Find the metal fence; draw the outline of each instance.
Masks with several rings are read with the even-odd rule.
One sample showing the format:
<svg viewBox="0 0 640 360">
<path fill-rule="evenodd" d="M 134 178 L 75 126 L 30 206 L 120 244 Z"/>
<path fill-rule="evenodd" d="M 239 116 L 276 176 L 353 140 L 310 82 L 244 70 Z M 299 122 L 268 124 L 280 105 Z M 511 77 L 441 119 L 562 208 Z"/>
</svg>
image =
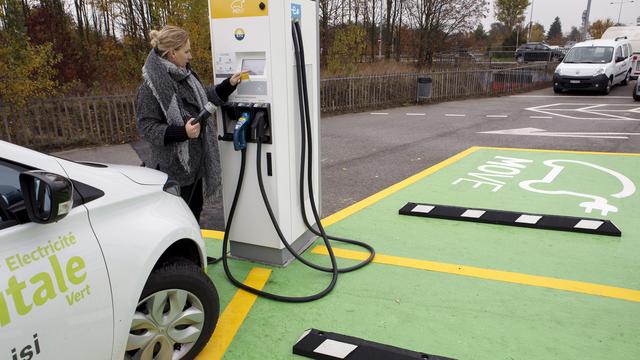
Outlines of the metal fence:
<svg viewBox="0 0 640 360">
<path fill-rule="evenodd" d="M 417 77 L 430 77 L 432 81 L 432 98 L 428 101 L 442 101 L 472 97 L 498 95 L 548 86 L 555 66 L 542 63 L 515 68 L 449 71 L 415 74 L 404 74 L 325 79 L 321 81 L 321 109 L 323 113 L 350 112 L 412 103 L 416 103 Z M 111 96 L 50 99 L 35 102 L 22 111 L 8 107 L 0 108 L 0 139 L 35 149 L 46 151 L 101 144 L 119 144 L 138 139 L 135 122 L 135 94 L 124 94 Z"/>
<path fill-rule="evenodd" d="M 0 108 L 0 139 L 39 150 L 63 149 L 87 145 L 104 144 L 118 144 L 127 142 L 137 138 L 135 119 L 134 94 L 123 95 L 50 99 L 32 102 L 26 109 L 17 110 L 11 107 Z"/>
<path fill-rule="evenodd" d="M 356 77 L 327 79 L 322 80 L 321 93 L 321 108 L 324 113 L 353 111 L 411 103 L 416 102 L 417 84 L 418 77 L 428 77 L 432 79 L 432 95 L 430 101 L 444 101 L 471 97 L 490 96 L 533 89 L 549 85 L 555 66 L 545 63 L 541 63 L 514 68 L 499 69 L 447 71 L 430 73 Z"/>
</svg>

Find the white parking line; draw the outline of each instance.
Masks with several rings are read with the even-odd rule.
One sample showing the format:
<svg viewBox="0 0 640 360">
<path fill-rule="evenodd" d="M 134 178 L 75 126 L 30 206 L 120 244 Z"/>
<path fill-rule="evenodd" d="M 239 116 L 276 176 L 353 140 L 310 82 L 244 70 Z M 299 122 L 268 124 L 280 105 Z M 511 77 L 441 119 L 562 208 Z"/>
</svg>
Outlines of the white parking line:
<svg viewBox="0 0 640 360">
<path fill-rule="evenodd" d="M 614 99 L 629 99 L 632 97 L 628 96 L 589 96 L 590 95 L 580 96 L 558 95 L 557 96 L 551 95 L 512 95 L 508 97 L 517 98 L 590 98 L 609 99 L 613 98 Z"/>
<path fill-rule="evenodd" d="M 506 118 L 509 116 L 507 115 L 486 115 L 487 118 Z"/>
<path fill-rule="evenodd" d="M 373 113 L 369 113 L 372 115 L 389 115 L 389 113 L 375 112 Z"/>
<path fill-rule="evenodd" d="M 550 116 L 530 116 L 530 118 L 535 119 L 551 119 L 554 117 Z"/>
<path fill-rule="evenodd" d="M 406 113 L 407 116 L 424 116 L 427 114 L 425 113 Z"/>
<path fill-rule="evenodd" d="M 463 114 L 445 114 L 446 117 L 464 117 L 467 115 Z"/>
</svg>

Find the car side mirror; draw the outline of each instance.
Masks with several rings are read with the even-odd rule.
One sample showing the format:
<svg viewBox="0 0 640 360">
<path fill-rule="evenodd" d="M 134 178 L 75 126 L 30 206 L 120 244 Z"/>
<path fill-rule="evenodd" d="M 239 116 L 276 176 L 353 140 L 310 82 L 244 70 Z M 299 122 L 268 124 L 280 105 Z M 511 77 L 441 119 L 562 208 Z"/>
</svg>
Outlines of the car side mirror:
<svg viewBox="0 0 640 360">
<path fill-rule="evenodd" d="M 621 62 L 625 60 L 625 58 L 623 57 L 617 57 L 616 60 L 616 62 Z"/>
<path fill-rule="evenodd" d="M 28 215 L 31 221 L 42 224 L 57 222 L 68 214 L 72 208 L 73 204 L 73 186 L 70 180 L 63 176 L 47 172 L 34 170 L 22 172 L 19 176 L 20 185 Z"/>
</svg>

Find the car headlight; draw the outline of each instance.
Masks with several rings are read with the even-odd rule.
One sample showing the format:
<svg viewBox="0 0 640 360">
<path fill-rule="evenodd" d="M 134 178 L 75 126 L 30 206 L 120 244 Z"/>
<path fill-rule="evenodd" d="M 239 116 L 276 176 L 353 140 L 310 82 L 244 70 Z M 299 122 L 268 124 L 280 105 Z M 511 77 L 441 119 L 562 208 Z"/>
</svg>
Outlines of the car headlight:
<svg viewBox="0 0 640 360">
<path fill-rule="evenodd" d="M 167 180 L 163 188 L 164 191 L 171 194 L 179 197 L 181 194 L 181 188 L 179 184 L 175 181 L 171 180 Z"/>
<path fill-rule="evenodd" d="M 605 68 L 601 68 L 597 70 L 595 74 L 597 76 L 605 73 Z"/>
<path fill-rule="evenodd" d="M 556 67 L 555 72 L 555 74 L 560 75 L 561 75 L 562 71 L 562 68 L 560 67 Z"/>
</svg>

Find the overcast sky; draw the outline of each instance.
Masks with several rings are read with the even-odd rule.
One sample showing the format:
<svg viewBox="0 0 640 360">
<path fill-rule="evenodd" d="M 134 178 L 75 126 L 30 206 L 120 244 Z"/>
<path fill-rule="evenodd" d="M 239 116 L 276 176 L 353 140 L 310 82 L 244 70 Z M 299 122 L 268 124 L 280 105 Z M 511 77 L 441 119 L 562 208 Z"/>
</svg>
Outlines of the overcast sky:
<svg viewBox="0 0 640 360">
<path fill-rule="evenodd" d="M 565 35 L 571 30 L 571 26 L 580 27 L 582 11 L 586 9 L 588 0 L 529 0 L 533 5 L 533 23 L 537 22 L 543 25 L 546 33 L 548 31 L 551 24 L 556 16 L 558 16 L 562 25 L 562 30 Z M 591 0 L 590 23 L 596 20 L 610 18 L 616 23 L 620 9 L 620 0 Z M 629 25 L 636 25 L 636 20 L 640 15 L 640 0 L 634 0 L 633 4 L 627 0 L 623 0 L 620 22 Z M 491 23 L 496 22 L 494 14 L 493 0 L 490 0 L 490 16 L 481 22 L 487 32 L 490 28 Z M 531 12 L 531 5 L 526 11 L 526 18 L 525 23 L 528 24 Z M 611 4 L 612 1 L 617 4 Z"/>
</svg>

